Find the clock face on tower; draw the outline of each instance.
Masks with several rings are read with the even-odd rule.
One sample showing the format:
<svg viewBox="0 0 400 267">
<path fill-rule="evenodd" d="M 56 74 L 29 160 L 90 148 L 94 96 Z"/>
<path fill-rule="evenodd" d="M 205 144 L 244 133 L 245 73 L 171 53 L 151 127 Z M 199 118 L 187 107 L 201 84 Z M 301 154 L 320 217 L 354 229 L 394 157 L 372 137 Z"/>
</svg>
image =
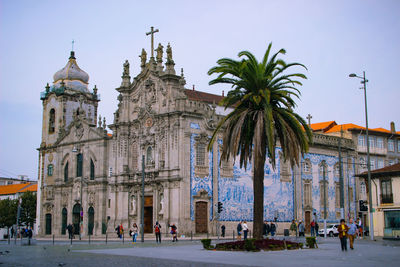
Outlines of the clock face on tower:
<svg viewBox="0 0 400 267">
<path fill-rule="evenodd" d="M 150 127 L 154 124 L 153 123 L 152 117 L 151 119 L 150 117 L 146 119 L 145 123 L 145 127 Z"/>
</svg>

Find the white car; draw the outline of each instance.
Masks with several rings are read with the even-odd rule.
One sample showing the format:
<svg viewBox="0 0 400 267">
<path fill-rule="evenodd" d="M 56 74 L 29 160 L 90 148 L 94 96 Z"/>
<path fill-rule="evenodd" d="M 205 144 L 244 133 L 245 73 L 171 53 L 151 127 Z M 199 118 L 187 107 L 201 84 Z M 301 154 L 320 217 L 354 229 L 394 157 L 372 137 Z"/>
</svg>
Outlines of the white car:
<svg viewBox="0 0 400 267">
<path fill-rule="evenodd" d="M 331 236 L 329 237 L 337 236 L 339 234 L 338 230 L 338 226 L 340 225 L 335 225 L 331 224 L 333 225 L 327 225 L 327 235 Z M 324 230 L 323 226 L 322 224 L 322 228 L 319 229 L 318 233 L 320 236 L 324 236 L 325 231 Z"/>
</svg>

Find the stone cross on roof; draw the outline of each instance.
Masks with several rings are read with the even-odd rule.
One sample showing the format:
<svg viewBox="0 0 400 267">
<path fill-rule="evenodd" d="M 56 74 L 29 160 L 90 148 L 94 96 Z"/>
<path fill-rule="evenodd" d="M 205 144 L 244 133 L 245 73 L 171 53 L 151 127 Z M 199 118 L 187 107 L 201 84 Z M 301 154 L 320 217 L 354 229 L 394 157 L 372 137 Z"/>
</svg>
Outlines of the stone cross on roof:
<svg viewBox="0 0 400 267">
<path fill-rule="evenodd" d="M 310 126 L 311 125 L 311 121 L 312 117 L 311 114 L 307 114 L 309 115 L 306 117 L 308 120 L 308 125 Z"/>
<path fill-rule="evenodd" d="M 151 26 L 151 31 L 147 33 L 146 34 L 146 35 L 150 35 L 151 33 L 151 58 L 154 58 L 154 33 L 159 32 L 159 31 L 157 28 L 155 31 L 153 26 Z"/>
</svg>

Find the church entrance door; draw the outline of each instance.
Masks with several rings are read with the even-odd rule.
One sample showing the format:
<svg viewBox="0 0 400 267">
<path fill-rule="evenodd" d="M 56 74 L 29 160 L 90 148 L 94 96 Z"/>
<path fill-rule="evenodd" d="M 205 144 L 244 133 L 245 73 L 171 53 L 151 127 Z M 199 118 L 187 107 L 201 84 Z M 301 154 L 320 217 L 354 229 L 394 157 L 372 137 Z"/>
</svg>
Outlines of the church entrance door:
<svg viewBox="0 0 400 267">
<path fill-rule="evenodd" d="M 73 208 L 73 220 L 74 234 L 79 235 L 80 229 L 80 215 L 81 205 L 79 204 L 75 204 Z"/>
<path fill-rule="evenodd" d="M 196 201 L 195 218 L 195 227 L 196 233 L 206 233 L 208 232 L 207 225 L 207 202 L 203 201 L 198 201 L 197 203 Z"/>
<path fill-rule="evenodd" d="M 144 232 L 147 233 L 152 233 L 153 231 L 153 197 L 151 196 L 145 196 L 144 211 Z"/>
<path fill-rule="evenodd" d="M 305 230 L 308 234 L 310 231 L 311 215 L 311 211 L 305 211 Z"/>
</svg>

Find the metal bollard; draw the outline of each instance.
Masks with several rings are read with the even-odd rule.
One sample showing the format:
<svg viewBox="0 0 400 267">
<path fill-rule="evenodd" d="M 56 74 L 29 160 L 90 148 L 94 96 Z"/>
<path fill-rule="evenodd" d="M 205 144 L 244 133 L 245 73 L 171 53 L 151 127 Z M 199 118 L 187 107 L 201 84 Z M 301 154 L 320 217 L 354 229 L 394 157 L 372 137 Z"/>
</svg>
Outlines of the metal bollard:
<svg viewBox="0 0 400 267">
<path fill-rule="evenodd" d="M 122 235 L 122 240 L 124 245 L 124 232 Z"/>
<path fill-rule="evenodd" d="M 89 235 L 89 245 L 91 242 L 91 234 L 89 233 L 88 237 Z"/>
<path fill-rule="evenodd" d="M 193 241 L 193 231 L 191 231 L 191 241 Z"/>
<path fill-rule="evenodd" d="M 70 245 L 72 245 L 72 237 L 71 235 L 70 241 Z"/>
<path fill-rule="evenodd" d="M 54 233 L 52 236 L 52 242 L 54 246 Z M 22 238 L 21 239 L 22 241 Z"/>
<path fill-rule="evenodd" d="M 233 229 L 233 241 L 235 241 L 235 231 Z"/>
<path fill-rule="evenodd" d="M 106 243 L 107 245 L 108 238 L 108 234 L 106 232 Z"/>
</svg>

